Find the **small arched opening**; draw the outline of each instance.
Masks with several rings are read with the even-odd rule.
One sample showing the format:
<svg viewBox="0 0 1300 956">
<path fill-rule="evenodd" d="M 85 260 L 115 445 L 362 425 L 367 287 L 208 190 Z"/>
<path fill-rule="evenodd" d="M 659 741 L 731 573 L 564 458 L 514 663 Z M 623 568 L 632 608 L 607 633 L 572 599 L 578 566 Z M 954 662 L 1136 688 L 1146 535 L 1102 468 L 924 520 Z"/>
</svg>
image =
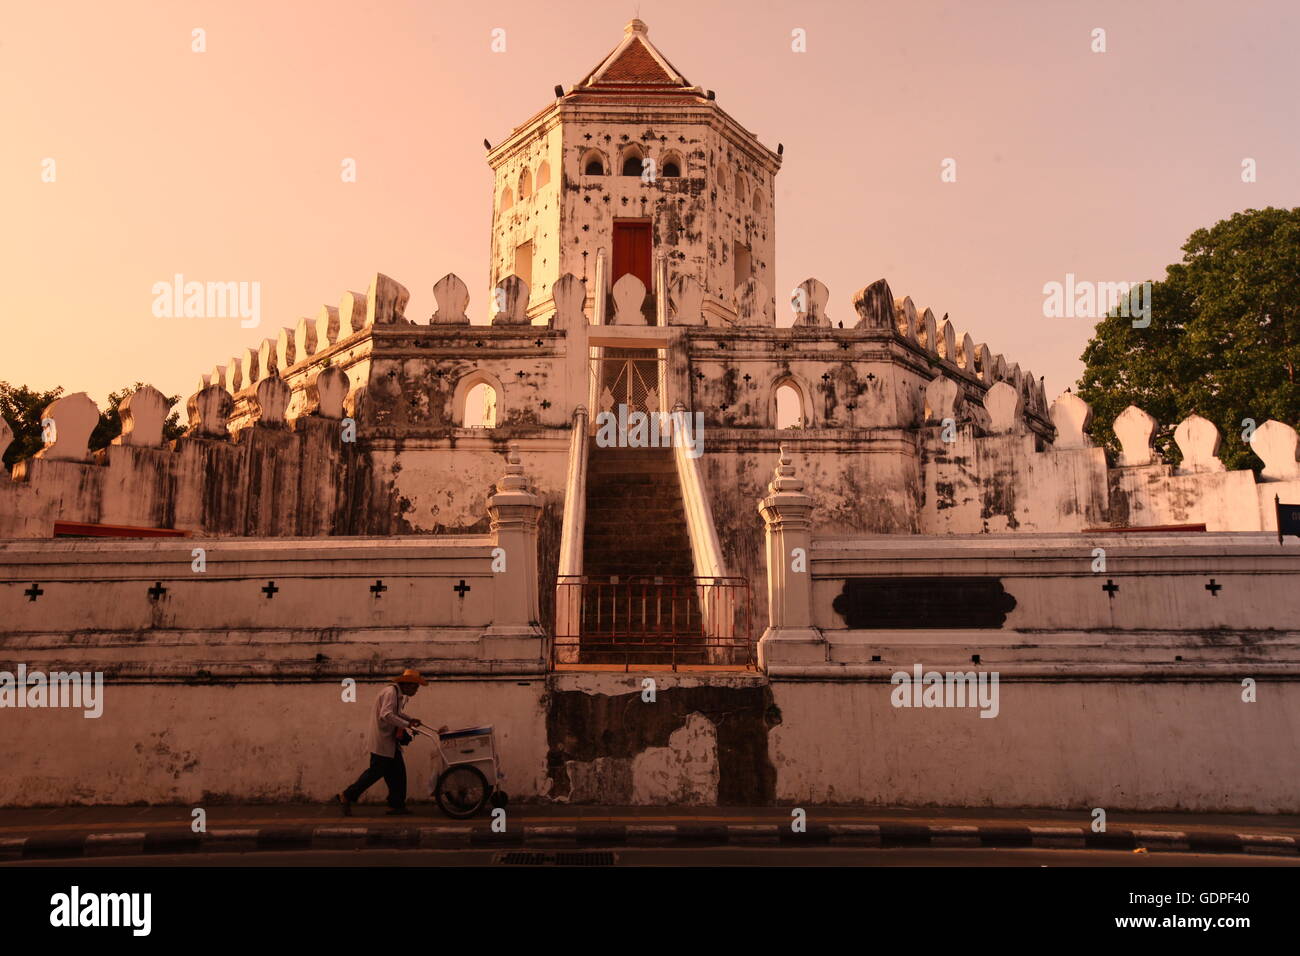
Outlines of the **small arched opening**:
<svg viewBox="0 0 1300 956">
<path fill-rule="evenodd" d="M 583 175 L 592 176 L 602 176 L 606 174 L 605 160 L 599 150 L 589 149 L 583 154 L 580 165 Z"/>
<path fill-rule="evenodd" d="M 682 174 L 682 163 L 679 156 L 675 153 L 669 152 L 662 157 L 660 175 L 664 177 L 680 177 Z"/>
<path fill-rule="evenodd" d="M 550 170 L 549 163 L 543 159 L 537 170 L 535 181 L 535 186 L 537 193 L 550 183 Z"/>
<path fill-rule="evenodd" d="M 774 415 L 775 427 L 780 430 L 801 429 L 809 426 L 802 392 L 793 380 L 785 379 L 776 383 L 774 390 Z"/>
<path fill-rule="evenodd" d="M 632 146 L 625 150 L 622 157 L 622 169 L 621 171 L 623 176 L 641 176 L 644 168 L 643 159 L 643 155 L 638 147 Z"/>
<path fill-rule="evenodd" d="M 454 419 L 460 428 L 495 428 L 502 419 L 503 411 L 503 392 L 499 381 L 487 371 L 478 370 L 471 372 L 460 379 L 455 386 L 452 402 Z"/>
<path fill-rule="evenodd" d="M 520 174 L 518 187 L 518 191 L 520 202 L 532 196 L 533 189 L 531 172 L 526 167 Z"/>
<path fill-rule="evenodd" d="M 463 427 L 472 428 L 496 428 L 496 394 L 492 387 L 485 383 L 479 383 L 471 388 L 467 395 L 464 416 Z"/>
<path fill-rule="evenodd" d="M 503 212 L 508 210 L 513 206 L 514 200 L 512 190 L 507 186 L 501 194 L 500 209 Z"/>
</svg>

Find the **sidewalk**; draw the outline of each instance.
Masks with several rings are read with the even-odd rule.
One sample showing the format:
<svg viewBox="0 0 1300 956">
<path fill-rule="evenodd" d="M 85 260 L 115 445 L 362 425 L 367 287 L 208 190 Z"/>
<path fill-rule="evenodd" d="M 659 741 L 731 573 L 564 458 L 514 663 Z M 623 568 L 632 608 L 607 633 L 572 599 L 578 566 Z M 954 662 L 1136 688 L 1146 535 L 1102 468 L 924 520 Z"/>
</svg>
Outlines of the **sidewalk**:
<svg viewBox="0 0 1300 956">
<path fill-rule="evenodd" d="M 1300 848 L 1300 816 L 1111 813 L 1104 833 L 1092 832 L 1090 814 L 1080 811 L 913 808 L 807 807 L 806 830 L 794 832 L 789 807 L 606 807 L 524 804 L 507 807 L 504 832 L 493 832 L 487 815 L 468 821 L 451 821 L 427 803 L 413 805 L 414 816 L 386 817 L 382 804 L 359 804 L 351 817 L 343 817 L 336 806 L 313 804 L 219 805 L 207 807 L 206 833 L 191 830 L 191 807 L 84 807 L 0 809 L 0 859 L 9 860 L 158 853 L 308 849 L 518 847 L 666 845 L 838 845 L 894 847 L 1022 847 L 1216 853 L 1256 853 L 1295 856 Z"/>
</svg>

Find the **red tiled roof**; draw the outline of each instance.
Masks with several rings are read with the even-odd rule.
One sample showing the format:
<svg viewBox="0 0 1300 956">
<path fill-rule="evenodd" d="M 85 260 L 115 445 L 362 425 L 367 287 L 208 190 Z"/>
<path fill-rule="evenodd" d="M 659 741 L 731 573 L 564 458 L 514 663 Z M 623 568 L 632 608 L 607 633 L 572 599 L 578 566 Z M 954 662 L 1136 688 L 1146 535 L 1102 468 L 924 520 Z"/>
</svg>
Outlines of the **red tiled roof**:
<svg viewBox="0 0 1300 956">
<path fill-rule="evenodd" d="M 640 37 L 636 37 L 633 41 L 609 67 L 594 85 L 626 83 L 678 85 L 674 77 L 668 74 L 648 50 Z"/>
</svg>

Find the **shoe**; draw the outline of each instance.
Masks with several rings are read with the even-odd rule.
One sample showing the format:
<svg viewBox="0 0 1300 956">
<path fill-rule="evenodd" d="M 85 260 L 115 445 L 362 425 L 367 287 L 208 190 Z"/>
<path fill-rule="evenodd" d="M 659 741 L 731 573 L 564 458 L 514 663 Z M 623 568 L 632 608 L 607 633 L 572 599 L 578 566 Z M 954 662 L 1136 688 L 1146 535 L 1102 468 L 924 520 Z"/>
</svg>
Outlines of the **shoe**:
<svg viewBox="0 0 1300 956">
<path fill-rule="evenodd" d="M 335 794 L 335 801 L 340 807 L 343 816 L 351 817 L 352 804 L 343 793 Z"/>
<path fill-rule="evenodd" d="M 406 807 L 400 808 L 391 808 L 386 811 L 386 815 L 412 815 L 413 811 Z"/>
</svg>

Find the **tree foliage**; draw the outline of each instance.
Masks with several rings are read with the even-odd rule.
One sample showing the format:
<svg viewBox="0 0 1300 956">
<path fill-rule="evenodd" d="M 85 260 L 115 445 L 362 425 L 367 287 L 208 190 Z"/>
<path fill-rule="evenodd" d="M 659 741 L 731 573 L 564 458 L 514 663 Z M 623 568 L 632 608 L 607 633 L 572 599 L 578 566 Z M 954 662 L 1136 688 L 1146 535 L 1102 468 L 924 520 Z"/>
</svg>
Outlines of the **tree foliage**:
<svg viewBox="0 0 1300 956">
<path fill-rule="evenodd" d="M 1150 413 L 1159 423 L 1155 445 L 1168 462 L 1180 458 L 1172 439 L 1175 426 L 1193 412 L 1215 423 L 1224 438 L 1219 455 L 1229 469 L 1260 466 L 1243 437 L 1250 420 L 1258 425 L 1271 418 L 1295 426 L 1300 415 L 1300 209 L 1270 209 L 1244 211 L 1190 235 L 1182 262 L 1170 265 L 1163 280 L 1152 283 L 1151 322 L 1147 328 L 1133 328 L 1132 319 L 1113 313 L 1099 323 L 1082 357 L 1085 367 L 1077 391 L 1094 409 L 1093 437 L 1114 451 L 1118 448 L 1111 425 L 1130 403 Z"/>
</svg>

